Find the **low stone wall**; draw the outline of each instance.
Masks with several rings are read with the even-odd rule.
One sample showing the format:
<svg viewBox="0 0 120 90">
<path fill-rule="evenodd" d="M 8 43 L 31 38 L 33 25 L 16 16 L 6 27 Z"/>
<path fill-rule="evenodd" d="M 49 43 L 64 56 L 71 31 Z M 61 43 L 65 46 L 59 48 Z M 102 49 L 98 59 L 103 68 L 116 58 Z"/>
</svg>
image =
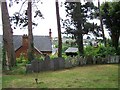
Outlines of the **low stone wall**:
<svg viewBox="0 0 120 90">
<path fill-rule="evenodd" d="M 120 61 L 120 56 L 108 56 L 104 58 L 98 57 L 93 57 L 89 56 L 85 57 L 79 56 L 75 56 L 77 57 L 68 57 L 67 59 L 61 58 L 55 58 L 51 60 L 49 57 L 44 57 L 46 58 L 42 61 L 34 60 L 30 63 L 32 64 L 27 64 L 26 67 L 26 72 L 38 72 L 52 70 L 52 71 L 54 70 L 58 70 L 62 69 L 75 67 L 78 66 L 82 66 L 88 64 L 86 65 L 91 64 L 106 64 L 115 63 L 119 63 Z"/>
</svg>

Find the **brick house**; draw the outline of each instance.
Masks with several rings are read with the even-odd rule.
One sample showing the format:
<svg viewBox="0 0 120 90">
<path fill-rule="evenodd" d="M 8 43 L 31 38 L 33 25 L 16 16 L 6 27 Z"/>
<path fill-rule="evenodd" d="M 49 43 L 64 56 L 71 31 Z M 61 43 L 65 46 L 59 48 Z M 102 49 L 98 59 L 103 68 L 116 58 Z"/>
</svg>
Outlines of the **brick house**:
<svg viewBox="0 0 120 90">
<path fill-rule="evenodd" d="M 33 36 L 34 41 L 33 39 L 34 47 L 34 54 L 38 55 L 43 54 L 51 54 L 52 52 L 52 47 L 51 38 L 48 36 Z M 27 59 L 28 45 L 28 36 L 26 35 L 13 35 L 13 42 L 15 50 L 16 58 L 20 57 L 21 54 L 23 54 L 25 58 L 26 57 Z"/>
</svg>

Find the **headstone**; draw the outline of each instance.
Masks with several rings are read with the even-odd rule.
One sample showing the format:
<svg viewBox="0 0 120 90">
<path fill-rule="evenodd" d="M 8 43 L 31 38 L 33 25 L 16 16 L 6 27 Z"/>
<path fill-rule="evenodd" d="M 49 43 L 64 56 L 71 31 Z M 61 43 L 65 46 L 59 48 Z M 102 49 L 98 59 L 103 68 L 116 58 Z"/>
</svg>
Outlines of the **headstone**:
<svg viewBox="0 0 120 90">
<path fill-rule="evenodd" d="M 54 63 L 54 70 L 58 70 L 59 68 L 59 61 L 58 60 L 60 59 L 56 58 L 55 58 L 53 59 Z"/>
<path fill-rule="evenodd" d="M 50 60 L 50 70 L 54 70 L 54 60 Z"/>
<path fill-rule="evenodd" d="M 93 58 L 93 64 L 96 64 L 96 60 L 97 62 L 95 55 Z"/>
<path fill-rule="evenodd" d="M 64 69 L 65 65 L 65 60 L 62 58 L 58 58 L 59 64 L 59 69 Z"/>
<path fill-rule="evenodd" d="M 50 70 L 50 57 L 47 55 L 46 55 L 44 60 L 44 64 L 45 68 L 44 66 L 45 70 Z"/>
<path fill-rule="evenodd" d="M 107 63 L 110 63 L 110 56 L 108 54 L 107 59 Z"/>
<path fill-rule="evenodd" d="M 111 62 L 109 63 L 115 63 L 115 56 L 110 56 L 110 60 Z"/>
<path fill-rule="evenodd" d="M 26 64 L 26 73 L 31 73 L 32 71 L 32 65 L 30 64 Z"/>
<path fill-rule="evenodd" d="M 68 58 L 65 60 L 65 68 L 71 68 L 72 66 L 71 60 Z"/>
<path fill-rule="evenodd" d="M 87 64 L 87 60 L 85 56 L 83 59 L 83 65 L 86 65 Z"/>
<path fill-rule="evenodd" d="M 116 56 L 116 63 L 119 63 L 120 59 L 120 56 Z"/>
<path fill-rule="evenodd" d="M 99 55 L 97 58 L 97 62 L 95 63 L 99 64 L 102 64 L 102 59 Z"/>
<path fill-rule="evenodd" d="M 92 56 L 86 56 L 87 64 L 93 64 L 93 60 Z"/>
<path fill-rule="evenodd" d="M 39 61 L 37 60 L 33 60 L 31 63 L 31 65 L 33 72 L 39 72 Z"/>
<path fill-rule="evenodd" d="M 43 62 L 42 60 L 38 62 L 38 72 L 45 71 L 45 65 L 44 60 Z"/>
<path fill-rule="evenodd" d="M 84 60 L 82 56 L 79 58 L 80 63 L 79 64 L 79 65 L 83 65 L 84 64 Z"/>
<path fill-rule="evenodd" d="M 45 58 L 45 60 L 50 60 L 50 59 L 49 55 L 46 55 Z"/>
</svg>

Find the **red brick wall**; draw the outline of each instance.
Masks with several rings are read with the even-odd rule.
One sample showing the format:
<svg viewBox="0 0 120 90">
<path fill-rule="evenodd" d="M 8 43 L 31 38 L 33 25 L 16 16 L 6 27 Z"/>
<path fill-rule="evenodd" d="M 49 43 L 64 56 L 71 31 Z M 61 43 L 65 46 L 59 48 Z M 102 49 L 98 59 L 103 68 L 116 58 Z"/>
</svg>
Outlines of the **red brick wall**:
<svg viewBox="0 0 120 90">
<path fill-rule="evenodd" d="M 27 53 L 28 49 L 29 48 L 25 46 L 21 46 L 18 50 L 15 51 L 16 57 L 17 58 L 19 58 L 21 54 L 22 53 L 26 59 L 28 57 Z M 39 55 L 41 54 L 35 49 L 34 50 L 34 54 Z"/>
</svg>

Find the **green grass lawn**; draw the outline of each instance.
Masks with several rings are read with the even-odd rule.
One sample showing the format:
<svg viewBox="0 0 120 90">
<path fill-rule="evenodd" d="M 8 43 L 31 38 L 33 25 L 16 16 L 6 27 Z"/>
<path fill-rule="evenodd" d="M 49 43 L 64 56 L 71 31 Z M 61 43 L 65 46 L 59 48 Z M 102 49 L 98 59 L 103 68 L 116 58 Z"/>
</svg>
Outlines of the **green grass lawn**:
<svg viewBox="0 0 120 90">
<path fill-rule="evenodd" d="M 76 67 L 71 69 L 67 69 L 56 71 L 52 71 L 42 72 L 38 74 L 34 73 L 30 74 L 21 73 L 21 74 L 14 75 L 13 73 L 10 75 L 3 74 L 3 88 L 118 88 L 118 64 L 112 64 L 108 65 L 108 64 L 106 65 L 92 65 L 80 67 Z M 35 78 L 38 78 L 38 84 L 35 83 Z"/>
</svg>

